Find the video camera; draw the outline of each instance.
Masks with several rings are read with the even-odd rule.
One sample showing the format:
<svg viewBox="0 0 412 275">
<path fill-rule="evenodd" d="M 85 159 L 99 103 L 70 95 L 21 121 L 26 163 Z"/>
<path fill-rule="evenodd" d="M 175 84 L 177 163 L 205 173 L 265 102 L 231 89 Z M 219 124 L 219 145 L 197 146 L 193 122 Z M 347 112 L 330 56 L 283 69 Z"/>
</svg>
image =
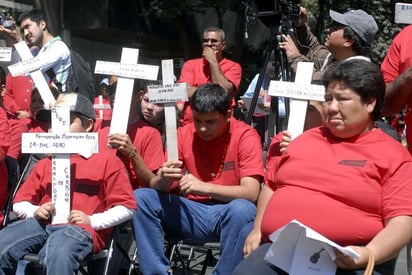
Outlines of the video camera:
<svg viewBox="0 0 412 275">
<path fill-rule="evenodd" d="M 300 0 L 276 0 L 272 2 L 265 0 L 257 0 L 251 5 L 246 5 L 251 9 L 245 15 L 251 17 L 259 18 L 262 23 L 269 27 L 275 25 L 279 25 L 283 21 L 288 21 L 293 22 L 299 19 L 300 9 Z"/>
<path fill-rule="evenodd" d="M 0 24 L 4 27 L 10 29 L 12 29 L 15 25 L 15 21 L 14 21 L 12 16 L 8 10 L 6 8 L 0 15 Z"/>
</svg>

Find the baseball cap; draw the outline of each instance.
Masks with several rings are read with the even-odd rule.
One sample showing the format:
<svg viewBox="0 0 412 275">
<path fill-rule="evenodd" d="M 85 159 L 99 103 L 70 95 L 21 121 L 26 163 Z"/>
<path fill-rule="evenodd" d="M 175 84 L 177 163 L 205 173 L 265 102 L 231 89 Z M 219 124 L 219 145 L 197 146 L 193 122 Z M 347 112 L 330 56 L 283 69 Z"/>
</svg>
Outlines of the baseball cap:
<svg viewBox="0 0 412 275">
<path fill-rule="evenodd" d="M 103 85 L 103 84 L 109 86 L 110 82 L 109 84 L 109 78 L 103 78 L 100 82 L 100 83 L 98 84 Z"/>
<path fill-rule="evenodd" d="M 69 107 L 70 111 L 79 113 L 91 119 L 96 120 L 95 113 L 92 102 L 88 98 L 81 94 L 77 93 L 62 93 L 57 97 L 55 107 Z M 47 122 L 51 122 L 51 110 L 45 109 L 41 109 L 36 114 L 36 119 L 40 121 Z"/>
<path fill-rule="evenodd" d="M 363 41 L 367 43 L 367 45 L 371 45 L 374 39 L 375 35 L 378 30 L 378 27 L 373 17 L 364 11 L 360 9 L 356 10 L 351 10 L 344 13 L 339 13 L 330 9 L 329 13 L 332 20 L 340 24 L 350 27 Z"/>
</svg>

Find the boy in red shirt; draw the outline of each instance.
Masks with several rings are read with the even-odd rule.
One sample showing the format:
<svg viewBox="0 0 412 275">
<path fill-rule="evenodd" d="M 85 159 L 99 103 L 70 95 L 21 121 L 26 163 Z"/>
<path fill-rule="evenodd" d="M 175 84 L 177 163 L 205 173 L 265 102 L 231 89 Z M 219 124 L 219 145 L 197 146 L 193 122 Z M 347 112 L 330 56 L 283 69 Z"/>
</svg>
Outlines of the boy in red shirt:
<svg viewBox="0 0 412 275">
<path fill-rule="evenodd" d="M 77 154 L 71 155 L 71 211 L 65 224 L 50 224 L 50 218 L 55 210 L 54 205 L 51 201 L 52 177 L 51 158 L 42 159 L 37 163 L 14 199 L 13 210 L 22 220 L 11 224 L 0 231 L 0 265 L 1 271 L 7 274 L 14 274 L 18 260 L 30 253 L 39 253 L 40 262 L 47 268 L 48 274 L 76 274 L 80 262 L 89 254 L 98 252 L 104 247 L 112 227 L 131 218 L 136 207 L 127 173 L 121 161 L 115 156 L 103 153 L 99 153 L 87 158 Z M 93 105 L 84 95 L 71 93 L 63 93 L 57 98 L 56 106 L 66 106 L 70 108 L 71 115 L 70 132 L 92 132 L 95 117 Z M 44 110 L 36 115 L 50 118 L 50 111 Z"/>
</svg>

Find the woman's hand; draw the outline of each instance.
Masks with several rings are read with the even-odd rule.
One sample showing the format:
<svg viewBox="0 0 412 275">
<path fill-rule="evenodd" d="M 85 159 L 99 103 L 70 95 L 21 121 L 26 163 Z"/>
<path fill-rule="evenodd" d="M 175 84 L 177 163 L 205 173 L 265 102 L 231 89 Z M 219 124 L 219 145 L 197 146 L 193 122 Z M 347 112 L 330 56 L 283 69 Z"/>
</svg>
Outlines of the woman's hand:
<svg viewBox="0 0 412 275">
<path fill-rule="evenodd" d="M 337 250 L 335 251 L 336 255 L 335 263 L 339 268 L 347 270 L 351 270 L 364 268 L 366 267 L 368 263 L 369 257 L 370 250 L 365 247 L 361 246 L 349 246 L 348 247 L 357 252 L 360 256 L 361 257 L 357 260 L 349 256 L 345 255 L 341 252 Z"/>
<path fill-rule="evenodd" d="M 261 234 L 260 230 L 257 230 L 253 229 L 246 239 L 245 242 L 243 250 L 244 256 L 244 258 L 248 257 L 251 253 L 259 247 L 261 242 Z"/>
</svg>

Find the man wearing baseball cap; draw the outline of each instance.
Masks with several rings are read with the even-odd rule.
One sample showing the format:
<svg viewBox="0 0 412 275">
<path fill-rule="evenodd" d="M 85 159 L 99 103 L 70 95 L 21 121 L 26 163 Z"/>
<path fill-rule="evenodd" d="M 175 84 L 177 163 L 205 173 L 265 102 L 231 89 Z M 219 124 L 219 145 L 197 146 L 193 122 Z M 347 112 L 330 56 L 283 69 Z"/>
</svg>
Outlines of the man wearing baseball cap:
<svg viewBox="0 0 412 275">
<path fill-rule="evenodd" d="M 378 29 L 378 27 L 373 17 L 361 9 L 355 10 L 350 10 L 344 13 L 340 13 L 332 10 L 329 13 L 333 23 L 326 30 L 325 45 L 320 44 L 318 40 L 312 33 L 309 27 L 306 23 L 307 19 L 307 10 L 301 7 L 300 20 L 295 23 L 297 38 L 300 43 L 300 49 L 298 49 L 290 35 L 283 35 L 284 42 L 279 43 L 280 48 L 284 49 L 292 71 L 296 72 L 297 62 L 314 62 L 314 66 L 315 70 L 311 79 L 317 81 L 321 80 L 325 70 L 337 62 L 354 58 L 365 59 L 370 61 L 369 57 L 372 44 Z"/>
</svg>

